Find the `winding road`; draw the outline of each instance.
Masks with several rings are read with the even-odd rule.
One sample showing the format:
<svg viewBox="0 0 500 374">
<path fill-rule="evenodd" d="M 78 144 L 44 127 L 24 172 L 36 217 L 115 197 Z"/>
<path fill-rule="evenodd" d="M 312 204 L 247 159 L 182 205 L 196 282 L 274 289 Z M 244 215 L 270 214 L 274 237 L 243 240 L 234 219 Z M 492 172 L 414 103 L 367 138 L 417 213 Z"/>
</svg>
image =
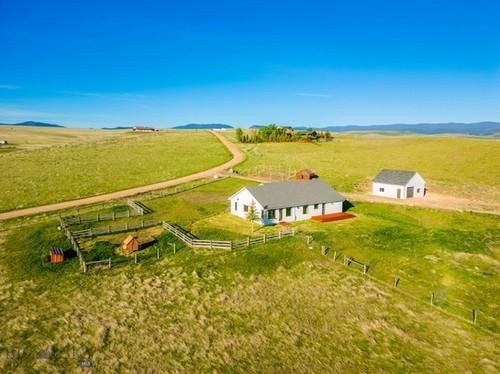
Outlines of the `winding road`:
<svg viewBox="0 0 500 374">
<path fill-rule="evenodd" d="M 232 143 L 220 133 L 211 130 L 211 133 L 221 141 L 232 154 L 232 159 L 218 166 L 206 170 L 182 177 L 166 181 L 128 189 L 84 198 L 45 205 L 0 213 L 0 221 L 15 218 L 42 213 L 51 212 L 64 209 L 91 204 L 128 197 L 142 193 L 165 188 L 185 183 L 204 178 L 209 178 L 222 173 L 227 169 L 231 168 L 242 162 L 245 158 L 243 154 L 236 145 Z"/>
</svg>

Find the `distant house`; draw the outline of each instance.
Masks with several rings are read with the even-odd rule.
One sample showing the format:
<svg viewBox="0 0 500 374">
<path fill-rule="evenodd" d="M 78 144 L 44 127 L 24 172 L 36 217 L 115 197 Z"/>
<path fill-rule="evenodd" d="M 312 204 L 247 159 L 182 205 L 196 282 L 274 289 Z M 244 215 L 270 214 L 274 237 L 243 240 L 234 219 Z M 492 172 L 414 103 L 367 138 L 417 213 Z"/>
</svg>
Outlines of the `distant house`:
<svg viewBox="0 0 500 374">
<path fill-rule="evenodd" d="M 414 198 L 419 198 L 424 197 L 426 185 L 424 180 L 417 171 L 396 170 L 384 169 L 372 180 L 372 195 L 399 199 Z"/>
<path fill-rule="evenodd" d="M 156 128 L 145 126 L 135 126 L 133 127 L 133 131 L 151 132 L 158 131 L 158 130 L 154 129 Z"/>
<path fill-rule="evenodd" d="M 291 222 L 309 219 L 313 217 L 335 213 L 341 213 L 343 210 L 343 203 L 345 199 L 329 185 L 319 179 L 312 179 L 310 180 L 292 181 L 262 184 L 258 186 L 245 187 L 229 198 L 230 204 L 230 210 L 233 215 L 246 219 L 247 214 L 250 206 L 254 203 L 256 212 L 259 217 L 258 222 L 264 225 L 274 224 L 282 222 Z"/>
<path fill-rule="evenodd" d="M 138 240 L 134 236 L 130 235 L 124 240 L 122 247 L 123 251 L 128 254 L 129 254 L 138 250 L 139 248 L 139 244 Z"/>
<path fill-rule="evenodd" d="M 7 140 L 1 139 L 0 140 L 0 145 L 7 145 L 8 144 Z"/>
<path fill-rule="evenodd" d="M 314 179 L 319 177 L 311 170 L 309 169 L 303 169 L 296 173 L 295 179 L 298 180 L 309 180 Z"/>
</svg>

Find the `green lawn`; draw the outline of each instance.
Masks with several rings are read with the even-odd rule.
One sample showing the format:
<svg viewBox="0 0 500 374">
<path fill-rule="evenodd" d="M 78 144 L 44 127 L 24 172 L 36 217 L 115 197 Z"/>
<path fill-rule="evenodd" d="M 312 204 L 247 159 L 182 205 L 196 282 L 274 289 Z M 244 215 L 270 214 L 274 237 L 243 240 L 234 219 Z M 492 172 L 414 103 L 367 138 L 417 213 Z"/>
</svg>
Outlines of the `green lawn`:
<svg viewBox="0 0 500 374">
<path fill-rule="evenodd" d="M 0 153 L 0 189 L 1 193 L 0 211 L 45 204 L 99 194 L 171 179 L 207 169 L 230 159 L 230 153 L 214 136 L 207 132 L 193 132 L 188 134 L 180 132 L 162 132 L 158 133 L 114 138 L 105 142 L 94 142 L 70 146 L 48 147 L 36 150 Z"/>
<path fill-rule="evenodd" d="M 351 192 L 366 189 L 372 178 L 383 168 L 418 170 L 426 180 L 431 191 L 450 193 L 459 197 L 480 198 L 486 201 L 500 201 L 500 170 L 497 166 L 500 155 L 500 140 L 461 137 L 413 136 L 388 136 L 372 134 L 353 134 L 351 135 L 336 135 L 332 142 L 310 143 L 269 143 L 240 145 L 247 155 L 247 159 L 238 169 L 255 172 L 284 171 L 294 171 L 304 168 L 311 168 L 340 191 Z"/>
</svg>

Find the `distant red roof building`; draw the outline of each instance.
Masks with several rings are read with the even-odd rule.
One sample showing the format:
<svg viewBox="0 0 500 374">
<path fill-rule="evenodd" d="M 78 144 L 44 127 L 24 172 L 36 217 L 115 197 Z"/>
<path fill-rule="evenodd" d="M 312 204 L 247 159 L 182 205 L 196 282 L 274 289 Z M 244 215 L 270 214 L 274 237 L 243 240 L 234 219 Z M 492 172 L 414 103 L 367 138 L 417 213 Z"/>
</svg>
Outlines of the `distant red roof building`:
<svg viewBox="0 0 500 374">
<path fill-rule="evenodd" d="M 309 180 L 313 179 L 318 178 L 318 174 L 317 176 L 312 170 L 308 169 L 304 169 L 297 172 L 296 175 L 295 179 L 298 180 Z"/>
</svg>

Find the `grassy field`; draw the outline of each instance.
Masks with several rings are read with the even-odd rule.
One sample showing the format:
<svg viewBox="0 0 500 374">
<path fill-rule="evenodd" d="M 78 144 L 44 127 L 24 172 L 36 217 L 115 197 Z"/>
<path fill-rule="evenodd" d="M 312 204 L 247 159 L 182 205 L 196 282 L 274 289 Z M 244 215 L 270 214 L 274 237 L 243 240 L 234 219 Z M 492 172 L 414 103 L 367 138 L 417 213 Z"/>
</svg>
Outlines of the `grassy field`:
<svg viewBox="0 0 500 374">
<path fill-rule="evenodd" d="M 171 179 L 207 169 L 230 159 L 230 153 L 215 137 L 207 132 L 193 132 L 188 134 L 180 132 L 161 132 L 157 133 L 117 137 L 97 142 L 86 142 L 77 145 L 44 147 L 40 149 L 9 152 L 0 154 L 0 189 L 1 193 L 0 211 L 45 204 L 99 194 Z"/>
<path fill-rule="evenodd" d="M 333 185 L 340 191 L 349 192 L 366 190 L 372 178 L 383 168 L 418 170 L 426 180 L 431 191 L 490 201 L 500 201 L 500 169 L 496 166 L 500 157 L 500 140 L 479 138 L 422 136 L 388 136 L 372 134 L 350 134 L 348 135 L 336 135 L 332 142 L 324 143 L 269 143 L 241 145 L 247 156 L 247 160 L 238 168 L 244 171 L 259 172 L 272 170 L 295 171 L 304 168 L 313 169 L 324 179 Z"/>
<path fill-rule="evenodd" d="M 129 131 L 123 130 L 115 130 L 111 131 L 92 129 L 60 128 L 52 128 L 21 126 L 0 126 L 0 138 L 7 140 L 10 146 L 15 150 L 32 150 L 49 147 L 56 146 L 72 145 L 85 143 L 89 143 L 133 136 L 136 136 Z"/>
<path fill-rule="evenodd" d="M 306 248 L 304 236 L 236 252 L 193 251 L 179 244 L 176 255 L 166 243 L 174 241 L 171 236 L 147 231 L 143 235 L 159 235 L 158 243 L 141 252 L 138 265 L 129 258 L 116 267 L 83 275 L 78 273 L 78 261 L 73 257 L 60 266 L 51 266 L 45 260 L 49 246 L 56 245 L 69 249 L 54 219 L 1 234 L 0 249 L 0 368 L 6 371 L 76 371 L 81 360 L 90 359 L 98 372 L 133 371 L 202 372 L 466 372 L 498 372 L 498 306 L 500 254 L 499 249 L 499 219 L 495 216 L 366 203 L 352 207 L 356 219 L 326 224 L 304 222 L 297 225 L 303 233 L 314 236 L 314 249 Z M 156 210 L 153 214 L 188 227 L 201 236 L 235 238 L 249 233 L 249 223 L 228 216 L 226 198 L 245 182 L 239 180 L 225 179 L 187 192 L 148 202 Z M 435 291 L 437 304 L 447 311 L 451 301 L 462 300 L 467 311 L 472 305 L 479 310 L 478 327 L 432 308 L 426 300 L 431 289 Z M 369 278 L 333 259 L 333 250 L 370 263 Z M 391 282 L 395 274 L 401 276 L 401 285 L 395 289 L 379 281 Z M 320 245 L 331 247 L 328 256 L 321 256 Z M 120 241 L 118 237 L 102 237 L 98 240 Z M 161 260 L 155 259 L 156 247 L 161 249 Z"/>
</svg>

